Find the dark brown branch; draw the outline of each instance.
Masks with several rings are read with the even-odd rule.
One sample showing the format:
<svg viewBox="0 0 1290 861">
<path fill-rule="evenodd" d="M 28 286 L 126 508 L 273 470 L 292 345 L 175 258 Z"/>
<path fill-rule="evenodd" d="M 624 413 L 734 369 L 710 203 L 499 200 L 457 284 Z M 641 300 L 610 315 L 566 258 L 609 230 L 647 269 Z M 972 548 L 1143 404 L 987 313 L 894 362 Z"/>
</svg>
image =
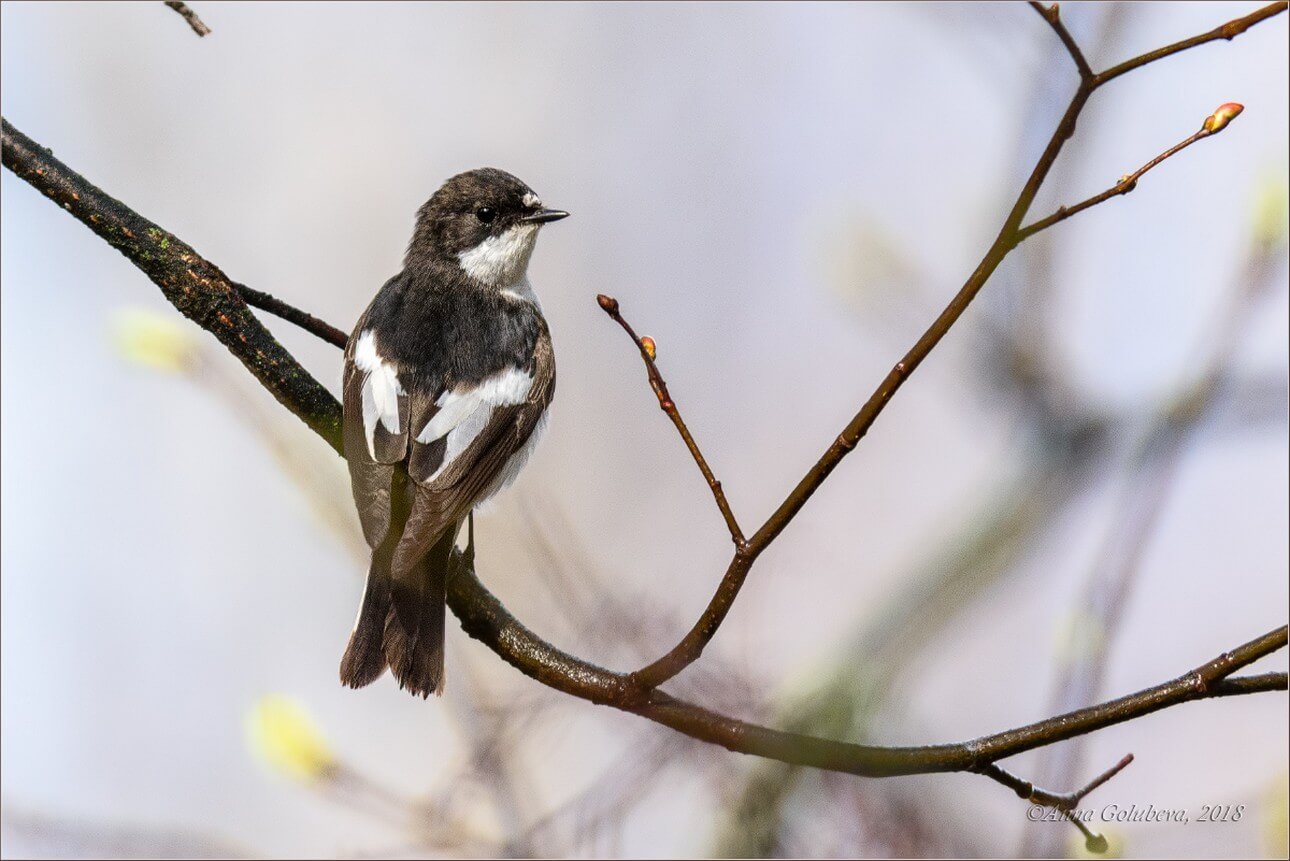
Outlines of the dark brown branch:
<svg viewBox="0 0 1290 861">
<path fill-rule="evenodd" d="M 834 470 L 867 433 L 890 400 L 959 319 L 999 265 L 1020 240 L 1022 222 L 1067 139 L 1073 135 L 1077 119 L 1094 90 L 1119 74 L 1107 74 L 1084 77 L 985 256 L 952 300 L 902 359 L 895 365 L 849 423 L 756 533 L 749 539 L 746 551 L 735 555 L 699 619 L 669 652 L 632 676 L 645 687 L 661 685 L 698 659 L 721 625 L 737 597 L 757 556 L 785 529 Z M 1286 4 L 1281 2 L 1211 31 L 1229 33 L 1228 39 L 1284 9 Z M 1135 60 L 1136 67 L 1211 40 L 1207 34 Z"/>
<path fill-rule="evenodd" d="M 303 369 L 251 312 L 237 288 L 223 272 L 182 241 L 97 188 L 6 121 L 2 120 L 3 165 L 72 215 L 143 271 L 179 311 L 216 336 L 282 404 L 293 412 L 340 452 L 341 409 L 330 393 Z"/>
<path fill-rule="evenodd" d="M 1035 0 L 1030 0 L 1029 5 L 1049 24 L 1061 41 L 1074 62 L 1082 79 L 1086 80 L 1093 77 L 1093 73 L 1081 50 L 1061 19 L 1059 5 L 1055 2 L 1049 6 L 1045 6 Z"/>
<path fill-rule="evenodd" d="M 621 315 L 618 301 L 612 297 L 602 294 L 597 297 L 598 304 L 611 318 L 621 326 L 635 344 L 647 369 L 649 383 L 656 396 L 660 407 L 673 423 L 703 476 L 710 489 L 738 552 L 742 552 L 746 546 L 746 540 L 723 490 L 722 484 L 715 476 L 689 430 L 669 392 L 665 381 L 657 367 L 653 341 L 640 338 L 631 326 Z"/>
<path fill-rule="evenodd" d="M 1126 73 L 1182 51 L 1216 40 L 1231 40 L 1261 22 L 1286 11 L 1288 3 L 1282 0 L 1263 7 L 1246 16 L 1232 20 L 1205 33 L 1148 52 L 1126 61 L 1094 76 L 1095 84 L 1099 86 Z"/>
<path fill-rule="evenodd" d="M 639 715 L 692 737 L 739 752 L 804 766 L 871 777 L 955 771 L 980 771 L 989 763 L 1194 700 L 1279 689 L 1270 678 L 1251 683 L 1244 678 L 1228 680 L 1222 675 L 1285 646 L 1287 630 L 1283 627 L 1243 645 L 1182 676 L 1131 695 L 1012 730 L 962 743 L 921 747 L 884 747 L 853 744 L 769 729 L 721 715 L 657 690 L 641 690 L 628 675 L 607 670 L 557 649 L 523 626 L 479 581 L 472 570 L 462 566 L 449 581 L 449 603 L 466 631 L 524 674 L 567 694 Z"/>
<path fill-rule="evenodd" d="M 602 669 L 551 647 L 515 620 L 496 599 L 480 585 L 472 572 L 463 568 L 450 580 L 450 603 L 466 631 L 525 674 L 566 693 L 640 715 L 692 737 L 737 751 L 795 764 L 865 776 L 878 777 L 950 771 L 980 771 L 990 762 L 1129 720 L 1190 700 L 1227 695 L 1228 686 L 1204 681 L 1197 671 L 1126 697 L 991 736 L 957 744 L 895 748 L 858 745 L 776 731 L 729 718 L 676 699 L 659 690 L 641 691 L 633 687 L 629 676 Z M 1285 644 L 1285 627 L 1234 650 L 1242 660 L 1271 653 Z M 1234 679 L 1235 689 L 1266 690 L 1277 688 Z"/>
<path fill-rule="evenodd" d="M 211 33 L 210 29 L 197 15 L 188 5 L 180 0 L 166 0 L 164 4 L 182 16 L 192 29 L 199 37 L 203 37 Z"/>
<path fill-rule="evenodd" d="M 269 294 L 236 282 L 230 282 L 248 305 L 263 310 L 299 327 L 332 345 L 344 349 L 347 344 L 349 336 L 343 331 L 300 309 L 296 308 Z"/>
</svg>

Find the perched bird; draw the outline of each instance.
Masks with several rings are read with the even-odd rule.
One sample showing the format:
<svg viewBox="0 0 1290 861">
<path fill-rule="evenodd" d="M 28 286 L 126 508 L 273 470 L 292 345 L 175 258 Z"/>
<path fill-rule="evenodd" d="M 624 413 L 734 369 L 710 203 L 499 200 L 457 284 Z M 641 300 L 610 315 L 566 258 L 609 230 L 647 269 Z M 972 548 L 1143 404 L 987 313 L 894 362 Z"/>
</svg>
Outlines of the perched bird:
<svg viewBox="0 0 1290 861">
<path fill-rule="evenodd" d="M 517 476 L 541 434 L 555 386 L 555 365 L 548 327 L 526 273 L 540 226 L 567 217 L 567 212 L 547 208 L 526 184 L 505 171 L 485 167 L 453 176 L 420 208 L 402 271 L 383 286 L 357 323 L 346 348 L 343 382 L 343 440 L 355 501 L 372 558 L 358 617 L 340 666 L 341 682 L 355 689 L 375 681 L 388 665 L 401 687 L 424 697 L 442 691 L 446 576 L 459 526 L 475 506 L 508 485 Z"/>
</svg>

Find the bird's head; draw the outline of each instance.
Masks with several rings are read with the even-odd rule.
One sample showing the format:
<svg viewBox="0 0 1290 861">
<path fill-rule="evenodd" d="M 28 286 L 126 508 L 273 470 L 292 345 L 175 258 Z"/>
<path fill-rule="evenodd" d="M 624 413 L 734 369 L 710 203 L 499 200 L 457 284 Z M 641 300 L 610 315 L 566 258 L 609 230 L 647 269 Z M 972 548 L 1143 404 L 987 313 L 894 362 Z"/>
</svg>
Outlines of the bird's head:
<svg viewBox="0 0 1290 861">
<path fill-rule="evenodd" d="M 407 255 L 408 264 L 427 257 L 458 265 L 467 275 L 488 286 L 502 288 L 513 286 L 523 278 L 540 228 L 543 224 L 567 217 L 568 212 L 544 208 L 541 200 L 527 185 L 511 174 L 494 168 L 481 168 L 453 176 L 419 209 L 416 228 Z"/>
</svg>

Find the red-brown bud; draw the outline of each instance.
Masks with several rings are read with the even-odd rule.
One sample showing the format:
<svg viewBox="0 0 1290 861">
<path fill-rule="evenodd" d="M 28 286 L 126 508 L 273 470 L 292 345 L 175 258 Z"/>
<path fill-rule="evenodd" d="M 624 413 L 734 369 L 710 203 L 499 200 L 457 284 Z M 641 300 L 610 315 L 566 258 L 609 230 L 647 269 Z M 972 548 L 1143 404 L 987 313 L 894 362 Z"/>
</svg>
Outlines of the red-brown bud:
<svg viewBox="0 0 1290 861">
<path fill-rule="evenodd" d="M 1238 103 L 1230 102 L 1220 106 L 1203 122 L 1203 129 L 1212 134 L 1220 132 L 1237 116 L 1244 110 L 1244 106 Z"/>
<path fill-rule="evenodd" d="M 618 301 L 613 297 L 603 294 L 599 294 L 596 299 L 602 309 L 611 314 L 617 314 L 619 309 Z"/>
</svg>

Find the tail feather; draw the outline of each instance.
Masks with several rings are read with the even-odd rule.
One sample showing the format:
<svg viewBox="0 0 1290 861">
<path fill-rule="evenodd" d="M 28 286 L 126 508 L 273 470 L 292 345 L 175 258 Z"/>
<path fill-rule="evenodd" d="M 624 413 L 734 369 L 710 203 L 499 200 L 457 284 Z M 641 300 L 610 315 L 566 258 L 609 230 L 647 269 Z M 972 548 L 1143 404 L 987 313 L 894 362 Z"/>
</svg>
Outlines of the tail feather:
<svg viewBox="0 0 1290 861">
<path fill-rule="evenodd" d="M 379 560 L 374 557 L 372 567 L 369 572 L 359 613 L 340 666 L 340 678 L 342 683 L 352 688 L 360 688 L 373 682 L 381 676 L 386 668 L 387 663 L 383 647 L 385 620 L 391 605 L 390 582 L 388 574 L 378 569 Z"/>
<path fill-rule="evenodd" d="M 443 676 L 446 581 L 458 525 L 454 523 L 445 529 L 433 497 L 427 494 L 416 494 L 401 536 L 392 553 L 391 566 L 391 604 L 385 623 L 384 653 L 386 659 L 401 687 L 424 697 L 442 692 Z"/>
<path fill-rule="evenodd" d="M 415 695 L 442 694 L 444 679 L 444 645 L 446 565 L 436 565 L 429 557 L 417 567 L 424 590 L 418 594 L 395 587 L 385 622 L 383 646 L 384 656 L 400 686 Z"/>
</svg>

